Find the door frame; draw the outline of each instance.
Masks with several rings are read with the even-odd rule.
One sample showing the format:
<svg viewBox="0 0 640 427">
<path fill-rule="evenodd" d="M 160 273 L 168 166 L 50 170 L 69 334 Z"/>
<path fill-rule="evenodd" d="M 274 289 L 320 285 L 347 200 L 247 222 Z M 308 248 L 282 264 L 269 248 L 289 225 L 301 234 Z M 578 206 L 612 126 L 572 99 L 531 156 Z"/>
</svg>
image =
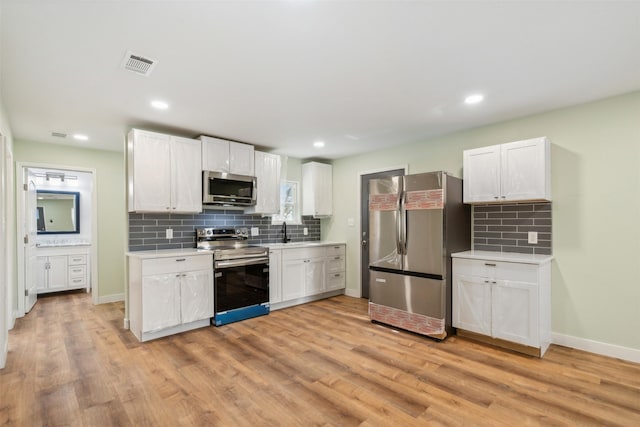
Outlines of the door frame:
<svg viewBox="0 0 640 427">
<path fill-rule="evenodd" d="M 74 166 L 63 165 L 44 163 L 22 162 L 16 162 L 15 172 L 16 196 L 16 236 L 17 280 L 17 295 L 18 299 L 17 310 L 17 317 L 23 317 L 25 314 L 25 276 L 24 272 L 25 264 L 24 254 L 25 246 L 23 237 L 25 231 L 23 227 L 25 215 L 24 209 L 25 203 L 24 178 L 26 169 L 34 168 L 41 169 L 53 169 L 74 172 L 90 173 L 92 175 L 91 218 L 91 247 L 90 251 L 91 259 L 91 285 L 92 301 L 95 306 L 99 301 L 99 291 L 97 261 L 98 253 L 97 248 L 98 244 L 97 221 L 97 172 L 95 168 L 86 168 Z"/>
<path fill-rule="evenodd" d="M 403 169 L 405 175 L 409 173 L 409 165 L 407 164 L 401 165 L 384 167 L 373 169 L 364 170 L 357 173 L 357 186 L 358 190 L 357 205 L 357 222 L 358 236 L 357 267 L 358 265 L 357 274 L 357 281 L 358 285 L 357 292 L 350 291 L 347 289 L 345 293 L 350 296 L 360 298 L 362 297 L 362 273 L 361 275 L 362 267 L 362 223 L 361 218 L 362 202 L 361 204 L 362 196 L 362 187 L 361 183 L 363 175 L 393 171 L 394 170 Z"/>
</svg>

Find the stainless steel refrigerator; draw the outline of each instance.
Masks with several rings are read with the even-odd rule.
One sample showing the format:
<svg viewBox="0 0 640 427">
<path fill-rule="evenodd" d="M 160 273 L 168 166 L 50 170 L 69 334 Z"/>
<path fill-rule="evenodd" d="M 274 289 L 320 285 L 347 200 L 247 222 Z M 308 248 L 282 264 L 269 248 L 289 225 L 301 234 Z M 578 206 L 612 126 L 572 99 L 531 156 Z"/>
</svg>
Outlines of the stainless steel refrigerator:
<svg viewBox="0 0 640 427">
<path fill-rule="evenodd" d="M 452 333 L 451 320 L 451 253 L 471 249 L 470 207 L 462 203 L 462 180 L 441 171 L 371 180 L 369 196 L 369 246 L 370 292 L 369 313 L 371 320 L 390 325 L 442 340 Z"/>
</svg>

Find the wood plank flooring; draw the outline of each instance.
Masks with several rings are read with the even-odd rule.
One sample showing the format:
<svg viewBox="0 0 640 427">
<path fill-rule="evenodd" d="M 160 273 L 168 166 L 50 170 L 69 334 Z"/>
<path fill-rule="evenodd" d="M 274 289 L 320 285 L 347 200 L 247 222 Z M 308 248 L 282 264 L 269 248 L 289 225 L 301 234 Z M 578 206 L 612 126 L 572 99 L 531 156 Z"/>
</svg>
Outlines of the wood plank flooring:
<svg viewBox="0 0 640 427">
<path fill-rule="evenodd" d="M 0 424 L 15 426 L 63 425 L 80 426 L 401 426 L 554 426 L 558 425 L 595 426 L 640 426 L 640 365 L 552 345 L 542 360 L 453 337 L 443 343 L 369 322 L 366 301 L 343 296 L 278 311 L 265 316 L 225 326 L 206 328 L 141 344 L 123 327 L 123 303 L 94 306 L 85 292 L 41 298 L 32 312 L 18 321 L 10 334 L 7 367 L 0 371 Z"/>
</svg>

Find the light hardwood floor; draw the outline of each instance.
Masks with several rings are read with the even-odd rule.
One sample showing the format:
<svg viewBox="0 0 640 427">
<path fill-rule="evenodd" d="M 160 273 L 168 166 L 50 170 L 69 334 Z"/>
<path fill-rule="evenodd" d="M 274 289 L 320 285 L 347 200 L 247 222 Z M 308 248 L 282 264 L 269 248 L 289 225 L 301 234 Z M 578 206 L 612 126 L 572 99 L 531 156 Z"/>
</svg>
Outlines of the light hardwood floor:
<svg viewBox="0 0 640 427">
<path fill-rule="evenodd" d="M 40 299 L 32 312 L 18 321 L 9 335 L 10 342 L 7 367 L 0 371 L 0 425 L 174 426 L 378 426 L 449 425 L 487 426 L 556 425 L 640 425 L 640 365 L 552 345 L 542 360 L 452 337 L 443 343 L 369 322 L 366 301 L 343 296 L 274 312 L 269 315 L 221 327 L 206 328 L 142 344 L 123 328 L 123 303 L 93 306 L 88 294 L 74 293 Z"/>
</svg>

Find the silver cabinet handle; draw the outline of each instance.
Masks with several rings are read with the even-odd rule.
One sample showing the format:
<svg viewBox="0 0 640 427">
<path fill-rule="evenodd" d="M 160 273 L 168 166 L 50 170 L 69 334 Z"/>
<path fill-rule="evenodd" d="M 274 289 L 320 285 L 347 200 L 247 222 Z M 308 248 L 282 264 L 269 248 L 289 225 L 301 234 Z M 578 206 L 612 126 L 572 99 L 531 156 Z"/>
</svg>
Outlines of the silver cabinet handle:
<svg viewBox="0 0 640 427">
<path fill-rule="evenodd" d="M 186 261 L 186 258 L 183 258 L 179 259 L 174 260 L 177 262 Z"/>
<path fill-rule="evenodd" d="M 485 266 L 489 266 L 494 267 L 497 265 L 494 263 L 484 263 Z"/>
</svg>

